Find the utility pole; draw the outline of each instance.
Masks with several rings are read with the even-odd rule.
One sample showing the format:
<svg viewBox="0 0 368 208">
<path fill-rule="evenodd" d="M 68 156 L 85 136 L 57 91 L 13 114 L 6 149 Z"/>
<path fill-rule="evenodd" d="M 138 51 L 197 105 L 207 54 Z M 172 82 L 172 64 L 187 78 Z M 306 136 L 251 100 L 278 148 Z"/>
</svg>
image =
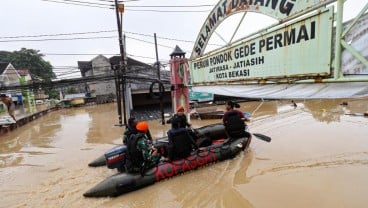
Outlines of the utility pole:
<svg viewBox="0 0 368 208">
<path fill-rule="evenodd" d="M 119 93 L 116 94 L 118 95 L 122 94 L 123 100 L 124 125 L 128 124 L 127 123 L 126 117 L 125 98 L 125 67 L 126 69 L 125 63 L 124 50 L 122 32 L 122 20 L 124 9 L 124 4 L 118 4 L 118 0 L 115 0 L 115 7 L 118 30 L 119 38 L 120 56 L 121 54 L 120 68 L 117 72 L 118 80 L 118 87 Z M 120 95 L 117 101 L 118 103 L 119 121 L 119 125 L 122 126 L 121 111 L 121 98 Z M 122 93 L 120 93 L 121 87 L 120 89 L 120 84 L 122 84 Z M 120 71 L 122 71 L 122 74 L 120 74 Z M 120 14 L 120 19 L 119 16 L 119 12 Z"/>
<path fill-rule="evenodd" d="M 115 85 L 116 89 L 116 94 L 118 110 L 118 116 L 119 122 L 118 126 L 122 126 L 122 119 L 121 102 L 121 96 L 120 73 L 120 67 L 119 65 L 115 65 L 114 68 Z"/>
<path fill-rule="evenodd" d="M 158 56 L 158 52 L 157 43 L 156 33 L 154 33 L 154 39 L 155 45 L 156 57 L 157 73 L 157 78 L 160 82 L 161 79 L 160 78 L 160 64 Z M 164 113 L 163 106 L 163 101 L 164 93 L 161 97 L 160 95 L 160 109 L 161 113 L 162 125 L 165 125 Z"/>
</svg>

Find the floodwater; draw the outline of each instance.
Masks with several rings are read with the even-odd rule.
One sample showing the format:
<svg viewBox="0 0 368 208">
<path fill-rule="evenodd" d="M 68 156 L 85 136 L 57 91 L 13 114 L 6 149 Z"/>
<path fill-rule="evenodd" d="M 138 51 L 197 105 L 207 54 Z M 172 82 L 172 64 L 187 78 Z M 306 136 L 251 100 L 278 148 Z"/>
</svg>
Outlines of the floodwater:
<svg viewBox="0 0 368 208">
<path fill-rule="evenodd" d="M 146 188 L 114 198 L 84 198 L 83 193 L 116 171 L 104 167 L 90 168 L 87 164 L 114 146 L 121 143 L 121 135 L 124 128 L 118 126 L 116 104 L 108 104 L 60 110 L 52 112 L 1 137 L 0 142 L 0 207 L 65 207 L 70 208 L 93 207 L 135 208 L 144 207 L 186 207 L 277 208 L 296 207 L 300 208 L 321 207 L 325 208 L 354 207 L 368 207 L 368 118 L 358 114 L 368 112 L 368 98 L 349 100 L 320 100 L 296 101 L 298 106 L 294 108 L 289 101 L 243 102 L 241 110 L 252 114 L 253 120 L 249 124 L 251 132 L 264 134 L 273 138 L 270 144 L 254 137 L 249 149 L 233 159 L 217 163 L 155 184 Z M 170 125 L 162 126 L 160 120 L 149 121 L 152 137 L 157 138 L 165 135 Z M 194 127 L 220 122 L 220 120 L 191 120 Z M 346 101 L 349 105 L 339 105 Z M 357 115 L 344 115 L 348 113 Z"/>
</svg>

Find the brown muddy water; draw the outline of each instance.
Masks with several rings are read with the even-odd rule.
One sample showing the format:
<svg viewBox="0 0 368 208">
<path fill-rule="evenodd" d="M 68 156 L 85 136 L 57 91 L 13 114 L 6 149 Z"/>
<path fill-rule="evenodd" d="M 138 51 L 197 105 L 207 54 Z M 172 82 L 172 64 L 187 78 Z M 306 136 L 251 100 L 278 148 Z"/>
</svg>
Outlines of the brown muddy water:
<svg viewBox="0 0 368 208">
<path fill-rule="evenodd" d="M 368 207 L 368 118 L 363 116 L 345 115 L 347 113 L 361 113 L 368 112 L 368 98 L 349 100 L 320 100 L 296 101 L 298 107 L 294 108 L 289 101 L 248 102 L 242 104 L 241 110 L 253 114 L 253 120 L 248 124 L 252 133 L 261 133 L 272 137 L 272 141 L 267 143 L 254 137 L 249 149 L 231 160 L 221 162 L 172 178 L 137 191 L 113 198 L 84 198 L 83 193 L 116 171 L 105 167 L 91 168 L 87 164 L 114 146 L 121 143 L 121 135 L 124 128 L 114 126 L 118 123 L 116 104 L 109 104 L 68 109 L 52 112 L 0 138 L 0 207 L 65 207 L 69 208 L 96 207 L 132 208 L 147 207 L 206 207 L 279 208 L 296 207 L 300 208 L 321 207 L 331 208 L 348 207 Z M 157 138 L 165 135 L 170 125 L 161 126 L 160 120 L 149 121 L 153 137 Z M 191 120 L 194 127 L 220 122 L 220 120 Z M 339 105 L 346 101 L 349 105 Z"/>
</svg>

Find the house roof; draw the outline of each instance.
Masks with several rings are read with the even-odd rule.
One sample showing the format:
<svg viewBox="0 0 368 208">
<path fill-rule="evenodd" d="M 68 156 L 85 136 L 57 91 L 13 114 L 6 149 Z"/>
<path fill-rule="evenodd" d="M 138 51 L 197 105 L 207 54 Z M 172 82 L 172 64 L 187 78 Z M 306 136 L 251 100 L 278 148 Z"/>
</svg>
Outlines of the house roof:
<svg viewBox="0 0 368 208">
<path fill-rule="evenodd" d="M 0 62 L 0 75 L 3 74 L 3 73 L 8 66 L 10 64 L 6 62 Z"/>
<path fill-rule="evenodd" d="M 127 57 L 127 65 L 128 69 L 127 73 L 131 72 L 134 73 L 138 71 L 155 71 L 156 69 L 157 68 L 153 66 L 139 61 L 129 57 Z M 86 72 L 90 70 L 93 70 L 92 61 L 78 61 L 78 67 L 80 70 L 82 74 L 82 77 L 84 77 Z M 109 60 L 111 66 L 111 70 L 113 70 L 114 66 L 119 65 L 120 65 L 121 57 L 122 56 L 113 56 L 108 59 L 108 62 Z M 170 74 L 168 73 L 166 74 L 164 71 L 162 75 L 167 76 Z M 102 55 L 97 56 L 98 57 Z"/>
<path fill-rule="evenodd" d="M 145 63 L 141 62 L 129 57 L 127 57 L 127 65 L 128 67 L 135 66 L 140 66 L 146 68 L 154 68 L 154 67 Z M 117 65 L 119 65 L 121 60 L 121 56 L 113 56 L 109 58 L 110 62 L 110 63 L 112 66 Z"/>
<path fill-rule="evenodd" d="M 78 67 L 80 70 L 82 74 L 83 77 L 84 75 L 87 71 L 88 71 L 92 69 L 92 61 L 78 61 Z"/>
</svg>

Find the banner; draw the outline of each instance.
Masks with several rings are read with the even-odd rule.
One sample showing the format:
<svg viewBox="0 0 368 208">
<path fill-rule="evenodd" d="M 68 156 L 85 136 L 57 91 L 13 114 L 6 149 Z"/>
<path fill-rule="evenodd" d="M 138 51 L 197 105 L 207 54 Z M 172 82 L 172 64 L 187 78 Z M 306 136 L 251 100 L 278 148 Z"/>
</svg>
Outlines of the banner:
<svg viewBox="0 0 368 208">
<path fill-rule="evenodd" d="M 207 44 L 209 39 L 214 31 L 219 25 L 223 21 L 228 17 L 234 14 L 241 12 L 255 12 L 263 14 L 274 18 L 279 20 L 279 22 L 283 22 L 283 19 L 298 13 L 311 7 L 317 5 L 326 1 L 327 0 L 310 0 L 306 1 L 302 0 L 220 0 L 208 16 L 200 31 L 193 49 L 191 56 L 191 59 L 202 55 Z"/>
<path fill-rule="evenodd" d="M 239 81 L 249 79 L 265 79 L 270 78 L 315 75 L 326 75 L 330 74 L 331 51 L 331 43 L 333 20 L 333 9 L 326 9 L 320 13 L 311 15 L 303 19 L 296 22 L 274 28 L 264 33 L 259 34 L 256 38 L 249 40 L 241 40 L 235 43 L 230 47 L 224 48 L 189 62 L 190 66 L 192 83 L 196 84 L 214 82 L 218 82 Z"/>
</svg>

